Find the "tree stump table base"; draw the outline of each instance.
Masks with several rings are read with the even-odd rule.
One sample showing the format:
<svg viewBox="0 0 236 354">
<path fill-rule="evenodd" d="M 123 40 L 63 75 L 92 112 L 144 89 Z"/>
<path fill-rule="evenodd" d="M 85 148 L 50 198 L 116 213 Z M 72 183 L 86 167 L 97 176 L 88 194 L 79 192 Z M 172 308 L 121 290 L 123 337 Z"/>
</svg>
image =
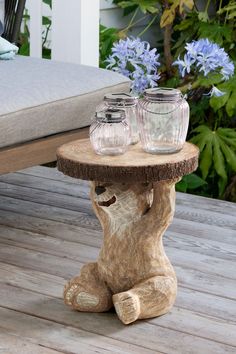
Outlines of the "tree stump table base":
<svg viewBox="0 0 236 354">
<path fill-rule="evenodd" d="M 175 205 L 175 183 L 180 180 L 181 176 L 166 180 L 151 181 L 151 176 L 142 177 L 143 182 L 135 180 L 134 174 L 134 183 L 127 183 L 121 179 L 120 183 L 114 182 L 91 182 L 91 198 L 94 211 L 102 226 L 104 234 L 104 241 L 97 262 L 90 263 L 82 267 L 80 275 L 74 278 L 65 286 L 64 295 L 65 303 L 80 311 L 93 312 L 102 312 L 107 311 L 114 306 L 118 316 L 125 325 L 140 319 L 155 317 L 164 314 L 170 310 L 174 303 L 177 291 L 177 279 L 173 268 L 164 251 L 162 240 L 162 236 L 173 218 Z M 94 158 L 102 162 L 107 174 L 107 165 L 105 165 L 104 158 L 94 154 L 93 161 L 81 162 L 81 156 L 74 157 L 74 151 L 69 143 L 61 147 L 58 152 L 58 169 L 65 172 L 64 165 L 68 174 L 72 176 L 74 172 L 68 173 L 68 162 L 74 164 L 77 158 L 81 164 L 91 163 L 90 174 L 94 166 Z M 90 154 L 92 153 L 86 140 L 83 142 L 74 143 L 80 151 L 86 146 Z M 197 165 L 198 150 L 191 145 L 194 152 L 190 157 L 195 157 L 195 169 Z M 141 151 L 140 155 L 145 155 L 148 160 L 148 155 Z M 80 171 L 78 177 L 84 178 Z M 154 176 L 149 166 L 149 173 Z M 122 156 L 117 159 L 122 162 Z M 191 164 L 190 172 L 194 169 Z M 154 166 L 158 168 L 157 162 Z"/>
</svg>

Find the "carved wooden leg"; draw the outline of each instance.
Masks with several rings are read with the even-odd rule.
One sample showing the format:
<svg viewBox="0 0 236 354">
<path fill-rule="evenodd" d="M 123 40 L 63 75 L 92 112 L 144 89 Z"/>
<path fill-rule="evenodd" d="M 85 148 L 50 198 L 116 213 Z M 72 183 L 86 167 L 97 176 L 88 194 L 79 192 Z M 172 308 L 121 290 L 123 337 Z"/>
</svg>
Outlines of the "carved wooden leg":
<svg viewBox="0 0 236 354">
<path fill-rule="evenodd" d="M 162 242 L 162 236 L 173 218 L 175 203 L 175 184 L 176 180 L 151 183 L 123 184 L 102 183 L 92 182 L 91 197 L 95 212 L 102 225 L 104 233 L 104 242 L 97 263 L 92 263 L 83 267 L 80 276 L 73 279 L 66 287 L 64 297 L 67 304 L 80 311 L 99 312 L 109 310 L 113 304 L 121 321 L 126 324 L 133 322 L 138 319 L 162 315 L 170 309 L 174 302 L 177 289 L 177 283 L 174 270 L 165 253 Z"/>
<path fill-rule="evenodd" d="M 104 282 L 100 280 L 97 268 L 97 263 L 90 263 L 82 267 L 80 276 L 74 278 L 68 282 L 65 287 L 64 292 L 64 299 L 65 303 L 80 311 L 93 312 L 103 312 L 109 310 L 113 306 L 112 301 L 112 295 L 110 291 Z"/>
<path fill-rule="evenodd" d="M 177 280 L 173 277 L 155 276 L 139 284 L 133 288 L 125 292 L 119 293 L 113 296 L 113 301 L 117 314 L 120 319 L 124 324 L 128 324 L 137 320 L 137 319 L 141 319 L 154 317 L 162 315 L 168 312 L 171 307 L 172 307 L 176 297 L 177 287 Z"/>
</svg>

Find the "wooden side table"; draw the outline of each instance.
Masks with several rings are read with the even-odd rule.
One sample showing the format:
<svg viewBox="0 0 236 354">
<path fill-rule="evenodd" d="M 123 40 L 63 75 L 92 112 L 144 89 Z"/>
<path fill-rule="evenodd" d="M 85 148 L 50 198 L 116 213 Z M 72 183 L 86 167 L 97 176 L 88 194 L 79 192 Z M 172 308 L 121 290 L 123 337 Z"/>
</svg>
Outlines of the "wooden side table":
<svg viewBox="0 0 236 354">
<path fill-rule="evenodd" d="M 165 253 L 162 242 L 162 236 L 172 220 L 175 206 L 175 183 L 180 180 L 183 175 L 188 174 L 195 170 L 198 164 L 198 147 L 186 142 L 181 152 L 169 155 L 153 155 L 145 153 L 139 144 L 132 146 L 125 155 L 117 156 L 100 156 L 95 154 L 88 139 L 67 143 L 59 148 L 57 153 L 59 170 L 70 177 L 91 180 L 91 198 L 94 210 L 101 223 L 104 233 L 104 242 L 97 261 L 83 266 L 80 275 L 74 278 L 65 286 L 64 295 L 65 303 L 80 311 L 97 312 L 103 312 L 108 310 L 114 305 L 117 315 L 124 324 L 128 324 L 137 320 L 161 315 L 169 311 L 175 301 L 177 290 L 177 282 L 174 270 Z"/>
</svg>

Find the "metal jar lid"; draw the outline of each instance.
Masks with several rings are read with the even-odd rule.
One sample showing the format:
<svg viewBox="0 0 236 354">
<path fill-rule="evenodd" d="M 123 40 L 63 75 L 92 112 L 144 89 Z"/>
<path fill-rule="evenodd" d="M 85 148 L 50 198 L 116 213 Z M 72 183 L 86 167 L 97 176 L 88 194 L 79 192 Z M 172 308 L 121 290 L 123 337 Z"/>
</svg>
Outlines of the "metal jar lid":
<svg viewBox="0 0 236 354">
<path fill-rule="evenodd" d="M 111 105 L 122 106 L 132 106 L 136 104 L 136 97 L 132 96 L 131 94 L 125 93 L 113 93 L 109 94 L 106 94 L 104 97 L 104 101 Z"/>
<path fill-rule="evenodd" d="M 174 101 L 182 99 L 182 95 L 181 91 L 177 89 L 169 88 L 157 87 L 159 88 L 154 88 L 148 89 L 144 91 L 144 96 L 148 99 L 152 101 Z"/>
<path fill-rule="evenodd" d="M 119 123 L 123 121 L 126 117 L 125 115 L 125 111 L 121 109 L 113 109 L 109 108 L 104 110 L 96 112 L 96 114 L 95 115 L 97 120 L 103 123 Z"/>
</svg>

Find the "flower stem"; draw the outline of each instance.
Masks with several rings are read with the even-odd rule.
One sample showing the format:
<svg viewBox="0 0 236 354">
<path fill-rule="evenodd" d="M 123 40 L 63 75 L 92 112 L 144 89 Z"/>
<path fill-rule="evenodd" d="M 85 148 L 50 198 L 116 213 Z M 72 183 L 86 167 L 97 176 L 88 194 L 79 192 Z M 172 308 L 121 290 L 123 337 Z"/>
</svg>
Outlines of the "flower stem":
<svg viewBox="0 0 236 354">
<path fill-rule="evenodd" d="M 189 82 L 186 84 L 182 86 L 178 87 L 178 88 L 182 93 L 186 93 L 188 90 L 192 90 L 197 88 L 199 85 L 197 80 L 195 81 L 191 82 L 193 83 Z"/>
<path fill-rule="evenodd" d="M 199 12 L 199 10 L 197 6 L 196 1 L 194 1 L 194 6 L 197 12 Z"/>
<path fill-rule="evenodd" d="M 126 27 L 119 32 L 121 33 L 125 33 L 131 28 L 146 18 L 148 15 L 146 15 L 142 17 L 136 21 L 131 23 L 131 20 L 130 22 L 127 27 Z"/>
<path fill-rule="evenodd" d="M 146 18 L 148 15 L 146 15 L 142 17 L 141 18 L 134 22 L 133 22 L 131 27 L 134 26 Z"/>
<path fill-rule="evenodd" d="M 220 0 L 219 8 L 219 12 L 221 10 L 222 6 L 222 1 L 224 0 Z"/>
<path fill-rule="evenodd" d="M 139 37 L 143 35 L 151 26 L 154 22 L 157 17 L 157 15 L 155 15 L 151 21 L 149 23 L 144 29 L 144 30 L 139 33 L 138 36 Z"/>
<path fill-rule="evenodd" d="M 205 11 L 203 12 L 208 13 L 208 10 L 211 0 L 208 0 L 206 5 L 205 10 Z"/>
<path fill-rule="evenodd" d="M 224 25 L 226 25 L 226 24 L 228 17 L 229 10 L 227 10 L 224 21 Z"/>
<path fill-rule="evenodd" d="M 133 24 L 133 23 L 136 16 L 138 12 L 139 8 L 137 6 L 136 10 L 135 10 L 133 15 L 129 23 L 125 29 L 122 31 L 126 31 L 135 24 Z"/>
</svg>

